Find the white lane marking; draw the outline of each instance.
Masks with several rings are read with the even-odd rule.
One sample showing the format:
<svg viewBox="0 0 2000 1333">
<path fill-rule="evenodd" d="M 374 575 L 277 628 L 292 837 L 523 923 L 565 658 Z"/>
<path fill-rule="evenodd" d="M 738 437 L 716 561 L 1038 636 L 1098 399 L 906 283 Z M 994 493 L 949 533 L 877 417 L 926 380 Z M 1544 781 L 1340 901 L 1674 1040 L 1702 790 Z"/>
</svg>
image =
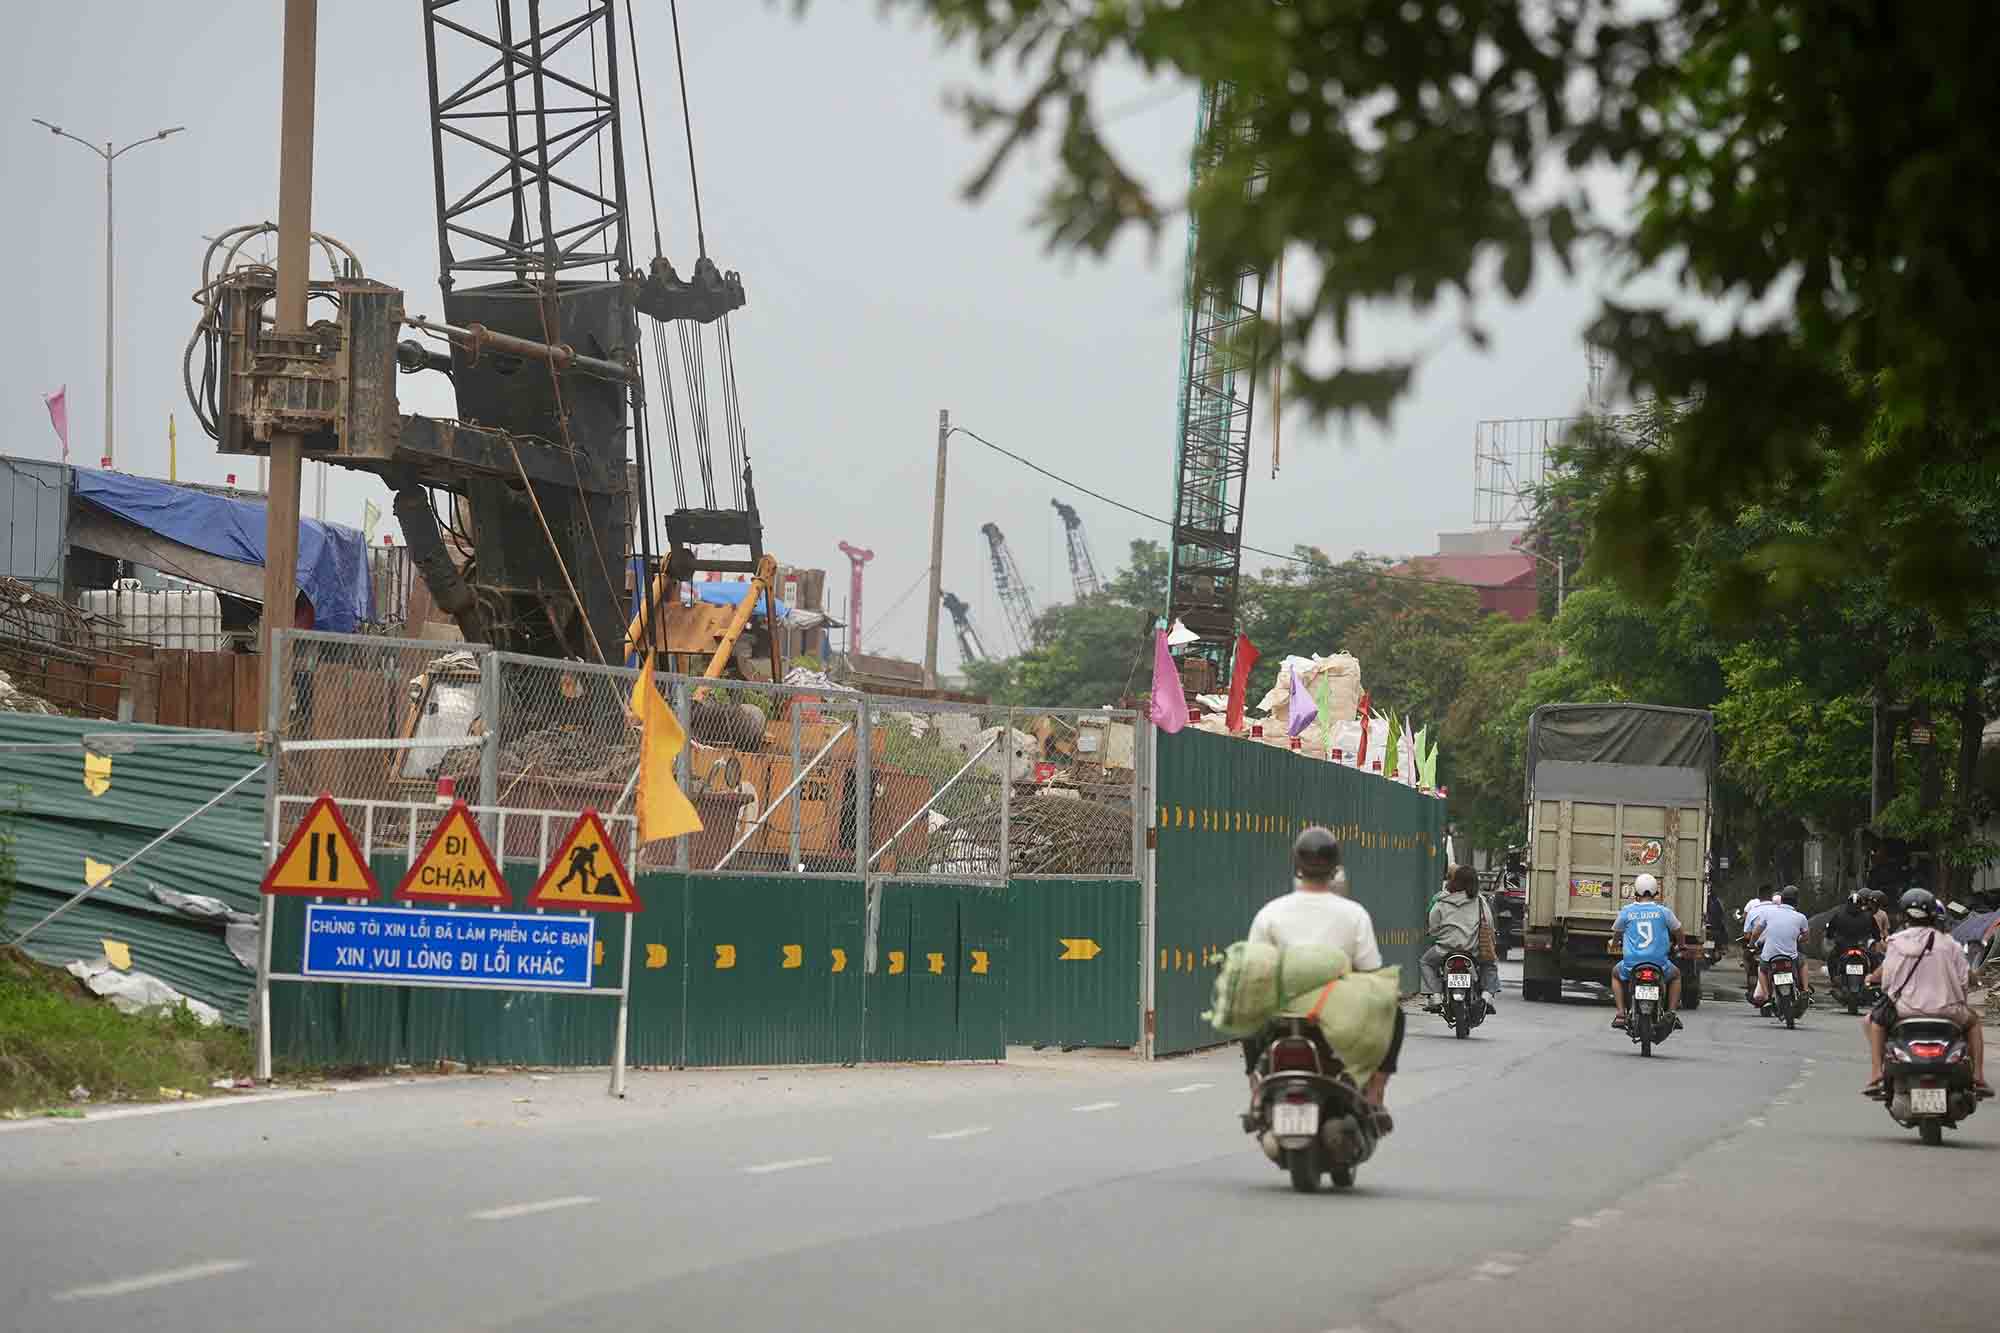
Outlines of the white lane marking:
<svg viewBox="0 0 2000 1333">
<path fill-rule="evenodd" d="M 58 1302 L 113 1297 L 240 1271 L 252 1266 L 248 1260 L 219 1260 L 101 1283 L 77 1287 L 53 1294 L 52 1300 Z"/>
<path fill-rule="evenodd" d="M 1519 1271 L 1516 1265 L 1496 1261 L 1488 1260 L 1473 1270 L 1474 1280 L 1487 1280 L 1510 1276 Z"/>
<path fill-rule="evenodd" d="M 1570 1219 L 1569 1226 L 1579 1229 L 1593 1229 L 1615 1220 L 1622 1215 L 1622 1210 L 1615 1208 L 1605 1208 L 1587 1217 Z"/>
<path fill-rule="evenodd" d="M 1116 1108 L 1121 1104 L 1116 1101 L 1103 1101 L 1076 1106 L 1071 1108 L 1073 1112 L 1084 1113 L 1097 1112 Z"/>
<path fill-rule="evenodd" d="M 928 1138 L 933 1141 L 952 1141 L 977 1136 L 990 1132 L 992 1126 L 972 1126 L 930 1134 Z"/>
<path fill-rule="evenodd" d="M 491 1221 L 500 1221 L 599 1202 L 595 1196 L 564 1196 L 545 1200 L 505 1206 L 472 1212 L 467 1215 L 470 1220 Z"/>
<path fill-rule="evenodd" d="M 1751 1117 L 1745 1123 L 1750 1127 L 1761 1128 L 1766 1126 L 1767 1122 L 1764 1117 Z"/>
<path fill-rule="evenodd" d="M 1185 1094 L 1213 1088 L 1213 1083 L 1198 1082 L 1170 1089 L 1170 1094 Z"/>
<path fill-rule="evenodd" d="M 768 1174 L 828 1164 L 835 1160 L 830 1156 L 814 1156 L 802 1158 L 784 1160 L 756 1165 L 743 1168 L 745 1173 L 756 1175 Z"/>
</svg>

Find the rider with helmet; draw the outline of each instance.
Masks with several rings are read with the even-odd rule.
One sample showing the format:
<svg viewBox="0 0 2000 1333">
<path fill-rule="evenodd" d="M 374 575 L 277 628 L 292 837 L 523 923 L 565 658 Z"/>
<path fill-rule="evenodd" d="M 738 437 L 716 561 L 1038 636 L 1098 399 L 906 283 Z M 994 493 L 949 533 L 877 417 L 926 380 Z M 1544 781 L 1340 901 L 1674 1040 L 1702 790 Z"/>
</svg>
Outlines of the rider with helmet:
<svg viewBox="0 0 2000 1333">
<path fill-rule="evenodd" d="M 1682 926 L 1672 909 L 1659 901 L 1660 887 L 1656 877 L 1648 873 L 1639 875 L 1633 883 L 1634 901 L 1623 907 L 1613 922 L 1613 942 L 1622 946 L 1622 958 L 1613 970 L 1612 987 L 1617 1012 L 1611 1024 L 1615 1029 L 1627 1027 L 1626 987 L 1633 967 L 1641 963 L 1651 963 L 1662 968 L 1669 983 L 1666 1018 L 1674 1028 L 1680 1026 L 1678 1015 L 1681 991 L 1680 972 L 1671 957 L 1682 941 Z"/>
<path fill-rule="evenodd" d="M 1797 961 L 1796 978 L 1802 996 L 1810 996 L 1810 986 L 1801 957 L 1801 943 L 1809 929 L 1809 920 L 1798 908 L 1800 892 L 1796 885 L 1787 884 L 1781 892 L 1778 901 L 1757 914 L 1750 936 L 1752 942 L 1758 946 L 1760 962 L 1756 1001 L 1763 1008 L 1770 1004 L 1772 961 L 1781 956 Z"/>
<path fill-rule="evenodd" d="M 1879 961 L 1879 943 L 1883 935 L 1880 922 L 1868 902 L 1871 891 L 1864 889 L 1857 892 L 1828 917 L 1823 928 L 1824 956 L 1833 960 L 1846 947 L 1859 947 L 1866 949 L 1874 961 Z"/>
<path fill-rule="evenodd" d="M 1344 951 L 1355 971 L 1378 970 L 1384 965 L 1368 909 L 1348 896 L 1339 843 L 1327 828 L 1312 825 L 1301 832 L 1293 844 L 1294 879 L 1291 892 L 1267 902 L 1252 920 L 1248 940 L 1281 949 L 1298 945 L 1334 946 Z M 1387 1082 L 1396 1069 L 1405 1030 L 1405 1017 L 1399 1009 L 1388 1053 L 1363 1090 L 1363 1098 L 1375 1107 L 1385 1131 L 1390 1121 L 1383 1107 Z M 1261 1035 L 1244 1040 L 1246 1064 L 1255 1097 L 1255 1070 L 1264 1045 Z"/>
<path fill-rule="evenodd" d="M 1946 932 L 1936 928 L 1937 908 L 1935 896 L 1920 887 L 1904 892 L 1899 905 L 1907 927 L 1888 937 L 1884 962 L 1867 980 L 1882 989 L 1884 998 L 1863 1021 L 1871 1062 L 1871 1080 L 1865 1091 L 1877 1090 L 1883 1082 L 1885 1044 L 1888 1030 L 1904 1018 L 1927 1017 L 1950 1020 L 1966 1032 L 1975 1090 L 1986 1097 L 1993 1094 L 1985 1079 L 1983 1028 L 1967 1002 L 1969 968 L 1963 952 Z"/>
</svg>

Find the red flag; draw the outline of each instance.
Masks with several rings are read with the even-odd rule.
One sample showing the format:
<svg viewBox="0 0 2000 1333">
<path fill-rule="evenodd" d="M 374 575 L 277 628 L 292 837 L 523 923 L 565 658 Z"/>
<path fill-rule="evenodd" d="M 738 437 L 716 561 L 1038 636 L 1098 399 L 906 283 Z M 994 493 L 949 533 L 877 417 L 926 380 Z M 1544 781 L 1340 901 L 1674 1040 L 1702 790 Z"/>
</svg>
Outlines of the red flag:
<svg viewBox="0 0 2000 1333">
<path fill-rule="evenodd" d="M 59 438 L 62 461 L 67 462 L 69 455 L 68 426 L 66 403 L 66 384 L 53 394 L 44 396 L 45 406 L 49 413 L 53 427 Z"/>
<path fill-rule="evenodd" d="M 1365 692 L 1360 695 L 1358 703 L 1358 713 L 1360 725 L 1360 741 L 1356 759 L 1356 768 L 1366 771 L 1370 733 L 1370 696 Z"/>
<path fill-rule="evenodd" d="M 1260 657 L 1260 653 L 1244 634 L 1237 635 L 1233 657 L 1234 662 L 1226 716 L 1226 728 L 1233 734 L 1243 729 L 1248 676 Z"/>
</svg>

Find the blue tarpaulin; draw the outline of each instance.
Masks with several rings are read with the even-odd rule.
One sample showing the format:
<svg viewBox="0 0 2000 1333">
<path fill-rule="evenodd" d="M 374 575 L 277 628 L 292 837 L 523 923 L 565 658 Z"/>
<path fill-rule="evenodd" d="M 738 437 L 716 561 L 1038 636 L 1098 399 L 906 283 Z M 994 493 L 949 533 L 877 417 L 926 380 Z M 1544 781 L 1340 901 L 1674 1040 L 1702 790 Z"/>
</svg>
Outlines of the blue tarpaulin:
<svg viewBox="0 0 2000 1333">
<path fill-rule="evenodd" d="M 146 478 L 79 468 L 75 472 L 75 496 L 116 516 L 196 550 L 257 567 L 265 563 L 265 504 L 229 498 Z M 296 578 L 299 589 L 313 606 L 315 629 L 351 633 L 373 617 L 367 544 L 359 529 L 307 519 L 301 521 Z"/>
</svg>

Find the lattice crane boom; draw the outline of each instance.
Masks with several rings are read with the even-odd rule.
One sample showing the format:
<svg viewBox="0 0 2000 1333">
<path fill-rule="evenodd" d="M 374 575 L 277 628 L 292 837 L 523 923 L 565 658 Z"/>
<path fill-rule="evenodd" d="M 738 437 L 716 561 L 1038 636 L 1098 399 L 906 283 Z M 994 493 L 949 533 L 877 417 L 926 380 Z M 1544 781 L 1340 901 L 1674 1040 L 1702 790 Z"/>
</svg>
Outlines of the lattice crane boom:
<svg viewBox="0 0 2000 1333">
<path fill-rule="evenodd" d="M 1004 611 L 1018 652 L 1026 652 L 1035 645 L 1034 625 L 1038 615 L 1030 591 L 998 525 L 989 521 L 980 528 L 989 545 L 995 588 Z"/>
<path fill-rule="evenodd" d="M 1081 519 L 1075 508 L 1059 500 L 1052 500 L 1052 505 L 1057 511 L 1065 526 L 1068 562 L 1076 597 L 1079 602 L 1102 592 L 1102 581 L 1087 541 Z"/>
<path fill-rule="evenodd" d="M 961 663 L 967 663 L 989 660 L 972 622 L 969 605 L 953 593 L 946 591 L 941 594 L 941 604 L 951 617 L 955 628 Z"/>
</svg>

